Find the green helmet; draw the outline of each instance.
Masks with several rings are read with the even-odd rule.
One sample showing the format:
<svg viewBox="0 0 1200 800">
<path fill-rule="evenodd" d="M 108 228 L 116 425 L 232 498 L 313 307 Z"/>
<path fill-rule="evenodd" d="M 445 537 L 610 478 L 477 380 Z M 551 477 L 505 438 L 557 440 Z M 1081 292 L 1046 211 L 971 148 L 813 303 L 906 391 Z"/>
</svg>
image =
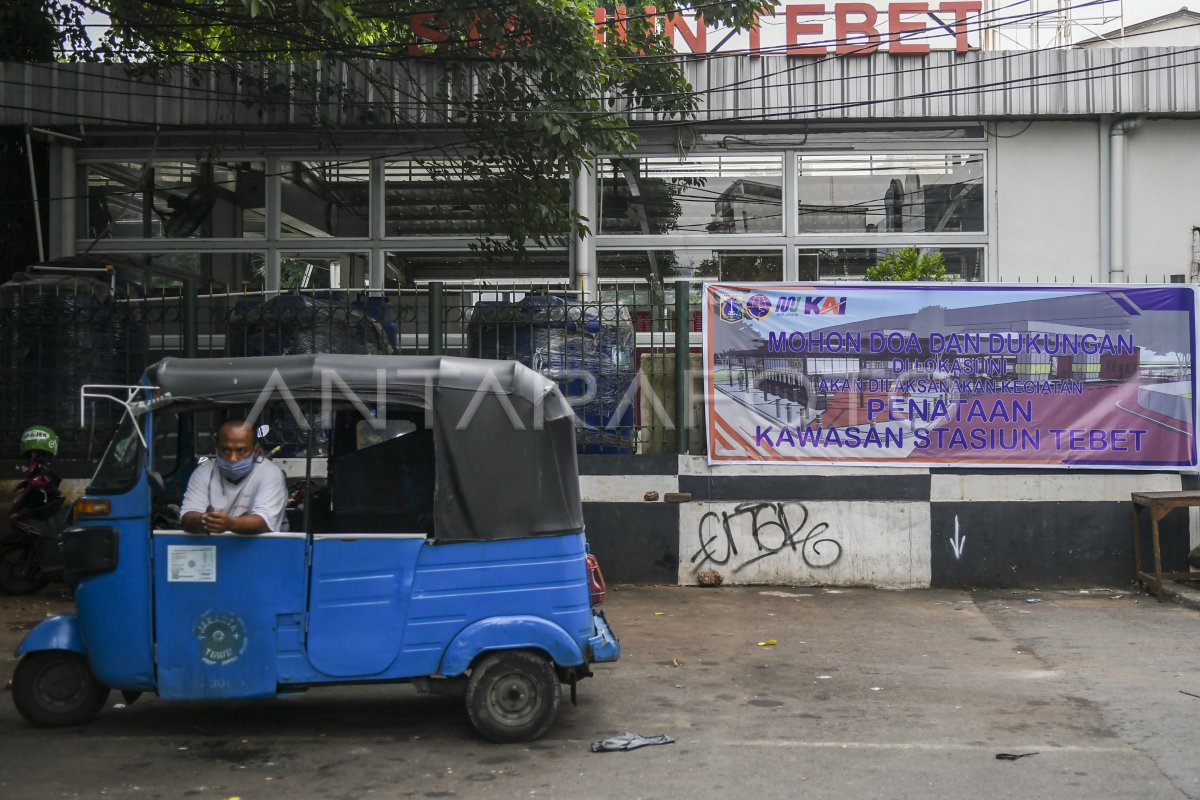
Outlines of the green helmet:
<svg viewBox="0 0 1200 800">
<path fill-rule="evenodd" d="M 21 436 L 21 454 L 27 454 L 33 451 L 44 451 L 53 456 L 57 455 L 59 439 L 57 435 L 50 427 L 42 425 L 35 425 L 26 429 Z"/>
</svg>

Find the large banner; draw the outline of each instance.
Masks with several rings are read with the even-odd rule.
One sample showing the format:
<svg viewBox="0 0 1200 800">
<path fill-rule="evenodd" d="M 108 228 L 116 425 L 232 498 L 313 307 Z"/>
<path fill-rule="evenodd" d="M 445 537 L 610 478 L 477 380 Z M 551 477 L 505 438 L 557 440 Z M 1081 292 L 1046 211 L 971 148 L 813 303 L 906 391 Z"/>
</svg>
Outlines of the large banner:
<svg viewBox="0 0 1200 800">
<path fill-rule="evenodd" d="M 704 288 L 704 332 L 709 462 L 880 464 L 933 466 L 1196 469 L 1196 390 L 1193 365 L 1197 297 L 1192 286 L 1109 286 L 1076 287 L 939 284 L 714 284 Z"/>
</svg>

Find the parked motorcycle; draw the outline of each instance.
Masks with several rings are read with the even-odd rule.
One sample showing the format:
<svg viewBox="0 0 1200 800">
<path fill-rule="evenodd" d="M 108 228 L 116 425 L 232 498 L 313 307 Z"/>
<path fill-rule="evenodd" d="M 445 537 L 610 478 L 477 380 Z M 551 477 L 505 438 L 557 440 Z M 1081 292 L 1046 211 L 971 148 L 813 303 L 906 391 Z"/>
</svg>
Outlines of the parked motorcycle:
<svg viewBox="0 0 1200 800">
<path fill-rule="evenodd" d="M 47 426 L 36 425 L 27 429 L 21 436 L 22 456 L 27 459 L 26 478 L 19 483 L 10 513 L 10 531 L 0 541 L 0 593 L 15 595 L 34 593 L 53 580 L 62 580 L 63 565 L 62 538 L 70 511 L 59 489 L 61 479 L 52 467 L 52 458 L 57 454 L 58 436 Z"/>
</svg>

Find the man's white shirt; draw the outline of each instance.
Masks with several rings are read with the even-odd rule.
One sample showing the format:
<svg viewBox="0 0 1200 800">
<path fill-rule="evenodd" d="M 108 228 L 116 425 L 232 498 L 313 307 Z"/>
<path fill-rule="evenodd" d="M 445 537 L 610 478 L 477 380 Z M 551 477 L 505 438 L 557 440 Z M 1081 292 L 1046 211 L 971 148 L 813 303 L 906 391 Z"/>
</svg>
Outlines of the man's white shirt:
<svg viewBox="0 0 1200 800">
<path fill-rule="evenodd" d="M 236 483 L 225 479 L 216 468 L 215 460 L 209 459 L 199 464 L 189 480 L 180 511 L 181 515 L 194 511 L 205 514 L 209 507 L 236 517 L 251 514 L 258 515 L 266 521 L 270 531 L 288 531 L 286 516 L 287 491 L 285 474 L 281 468 L 268 460 L 257 461 L 247 477 Z"/>
</svg>

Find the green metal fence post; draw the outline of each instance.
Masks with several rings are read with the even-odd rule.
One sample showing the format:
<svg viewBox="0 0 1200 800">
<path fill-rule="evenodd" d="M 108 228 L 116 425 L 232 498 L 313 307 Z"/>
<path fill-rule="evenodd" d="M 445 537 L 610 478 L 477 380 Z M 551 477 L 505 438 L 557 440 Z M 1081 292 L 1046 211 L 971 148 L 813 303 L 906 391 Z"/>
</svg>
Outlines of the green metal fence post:
<svg viewBox="0 0 1200 800">
<path fill-rule="evenodd" d="M 688 375 L 690 340 L 690 283 L 686 281 L 675 281 L 675 419 L 676 451 L 680 454 L 687 454 L 689 447 L 689 431 L 687 422 L 689 405 L 688 390 Z"/>
<path fill-rule="evenodd" d="M 443 355 L 445 350 L 444 313 L 444 284 L 440 282 L 431 282 L 428 286 L 429 321 L 428 330 L 430 355 Z"/>
</svg>

